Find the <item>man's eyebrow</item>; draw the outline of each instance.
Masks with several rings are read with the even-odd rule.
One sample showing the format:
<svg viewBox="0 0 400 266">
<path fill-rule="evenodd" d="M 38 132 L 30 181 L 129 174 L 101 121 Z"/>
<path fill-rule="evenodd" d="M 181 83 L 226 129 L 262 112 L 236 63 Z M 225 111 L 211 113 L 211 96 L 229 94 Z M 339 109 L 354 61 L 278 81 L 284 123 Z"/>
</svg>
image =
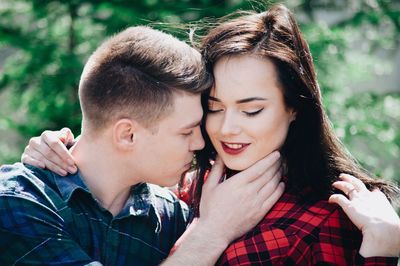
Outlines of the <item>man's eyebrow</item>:
<svg viewBox="0 0 400 266">
<path fill-rule="evenodd" d="M 209 95 L 208 100 L 219 102 L 221 102 L 221 100 L 212 96 L 210 96 Z"/>
<path fill-rule="evenodd" d="M 242 99 L 236 101 L 237 104 L 245 103 L 255 101 L 266 101 L 267 99 L 268 98 L 258 97 L 251 97 Z M 209 96 L 208 100 L 214 101 L 217 102 L 221 102 L 221 100 L 215 97 L 211 96 Z"/>
<path fill-rule="evenodd" d="M 181 128 L 183 129 L 187 129 L 196 127 L 201 125 L 202 120 L 198 120 L 200 121 L 196 121 L 192 123 L 190 123 L 190 124 L 183 127 Z"/>
</svg>

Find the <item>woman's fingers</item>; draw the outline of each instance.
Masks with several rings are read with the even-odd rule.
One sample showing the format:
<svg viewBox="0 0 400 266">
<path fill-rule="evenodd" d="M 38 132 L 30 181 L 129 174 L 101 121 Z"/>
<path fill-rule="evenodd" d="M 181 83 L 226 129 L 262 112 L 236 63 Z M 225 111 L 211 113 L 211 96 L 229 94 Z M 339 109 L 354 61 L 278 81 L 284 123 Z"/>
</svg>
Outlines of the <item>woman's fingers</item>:
<svg viewBox="0 0 400 266">
<path fill-rule="evenodd" d="M 31 164 L 30 162 L 34 163 L 31 165 L 37 166 L 42 168 L 46 168 L 58 174 L 63 176 L 67 175 L 67 171 L 63 169 L 63 168 L 51 161 L 47 159 L 46 158 L 43 154 L 36 150 L 28 150 L 30 151 L 25 154 L 27 154 L 23 161 L 25 163 Z M 38 166 L 37 162 L 44 164 L 44 167 Z"/>
<path fill-rule="evenodd" d="M 38 167 L 45 168 L 45 167 L 61 175 L 66 175 L 67 172 L 74 173 L 78 170 L 72 156 L 65 146 L 61 139 L 64 141 L 69 142 L 73 141 L 73 136 L 69 129 L 64 129 L 60 131 L 46 131 L 42 133 L 40 137 L 35 137 L 30 139 L 29 143 L 21 157 L 23 163 L 31 164 Z"/>
<path fill-rule="evenodd" d="M 69 132 L 68 134 L 69 129 L 64 129 L 60 131 L 46 131 L 42 133 L 41 138 L 47 146 L 46 148 L 43 144 L 43 149 L 47 149 L 47 147 L 52 151 L 51 156 L 53 157 L 47 157 L 47 159 L 53 159 L 54 157 L 54 162 L 59 165 L 67 165 L 67 167 L 74 167 L 75 163 L 72 156 L 66 147 L 64 143 L 72 141 L 69 137 L 68 139 Z M 57 156 L 52 156 L 55 154 Z M 50 154 L 50 152 L 46 152 Z"/>
<path fill-rule="evenodd" d="M 344 181 L 346 181 L 352 184 L 357 190 L 358 191 L 366 191 L 368 190 L 363 182 L 359 179 L 351 175 L 343 173 L 342 172 L 339 176 L 340 179 Z"/>
<path fill-rule="evenodd" d="M 331 195 L 328 201 L 330 202 L 328 203 L 335 203 L 339 205 L 343 210 L 347 210 L 348 207 L 350 203 L 350 200 L 346 197 L 344 195 L 338 194 L 334 194 L 332 195 Z"/>
<path fill-rule="evenodd" d="M 342 191 L 347 197 L 352 198 L 358 191 L 356 187 L 353 184 L 346 181 L 337 181 L 332 184 L 332 185 L 336 188 Z"/>
</svg>

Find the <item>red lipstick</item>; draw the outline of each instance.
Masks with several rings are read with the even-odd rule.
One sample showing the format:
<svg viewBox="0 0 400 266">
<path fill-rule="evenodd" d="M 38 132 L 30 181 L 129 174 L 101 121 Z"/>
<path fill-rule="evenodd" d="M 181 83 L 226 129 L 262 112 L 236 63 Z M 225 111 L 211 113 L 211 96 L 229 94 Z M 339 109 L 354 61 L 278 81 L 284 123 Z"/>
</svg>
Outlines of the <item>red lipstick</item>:
<svg viewBox="0 0 400 266">
<path fill-rule="evenodd" d="M 221 142 L 222 147 L 225 153 L 232 155 L 236 155 L 241 153 L 242 152 L 247 148 L 249 144 L 230 143 L 223 142 Z M 231 147 L 233 146 L 238 146 L 236 147 Z"/>
</svg>

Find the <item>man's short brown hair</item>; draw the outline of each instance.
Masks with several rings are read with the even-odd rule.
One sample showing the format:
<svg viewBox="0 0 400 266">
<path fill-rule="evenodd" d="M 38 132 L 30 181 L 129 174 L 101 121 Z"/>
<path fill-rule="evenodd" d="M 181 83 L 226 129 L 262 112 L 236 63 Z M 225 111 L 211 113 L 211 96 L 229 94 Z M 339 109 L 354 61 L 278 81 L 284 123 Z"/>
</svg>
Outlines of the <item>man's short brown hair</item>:
<svg viewBox="0 0 400 266">
<path fill-rule="evenodd" d="M 99 129 L 109 122 L 122 118 L 133 118 L 143 125 L 148 126 L 168 114 L 172 108 L 172 92 L 179 91 L 195 94 L 199 94 L 211 86 L 212 81 L 206 72 L 200 54 L 187 44 L 168 34 L 143 26 L 131 27 L 108 39 L 93 53 L 86 64 L 80 80 L 79 91 L 80 100 L 84 121 L 94 128 Z"/>
</svg>

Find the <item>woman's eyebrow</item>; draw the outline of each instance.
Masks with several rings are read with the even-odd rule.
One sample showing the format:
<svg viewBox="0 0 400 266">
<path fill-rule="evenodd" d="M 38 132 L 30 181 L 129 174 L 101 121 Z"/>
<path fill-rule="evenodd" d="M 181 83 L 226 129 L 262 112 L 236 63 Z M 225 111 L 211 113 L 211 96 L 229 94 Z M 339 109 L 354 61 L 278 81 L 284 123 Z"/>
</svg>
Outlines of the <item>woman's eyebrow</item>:
<svg viewBox="0 0 400 266">
<path fill-rule="evenodd" d="M 236 103 L 240 104 L 241 103 L 245 103 L 255 101 L 264 101 L 268 100 L 266 98 L 258 97 L 248 97 L 250 98 L 241 99 L 236 101 Z"/>
<path fill-rule="evenodd" d="M 266 101 L 267 99 L 268 98 L 256 97 L 251 97 L 242 99 L 236 101 L 237 104 L 245 103 L 255 101 Z M 221 100 L 215 97 L 211 96 L 209 96 L 208 100 L 217 102 L 221 102 Z"/>
</svg>

